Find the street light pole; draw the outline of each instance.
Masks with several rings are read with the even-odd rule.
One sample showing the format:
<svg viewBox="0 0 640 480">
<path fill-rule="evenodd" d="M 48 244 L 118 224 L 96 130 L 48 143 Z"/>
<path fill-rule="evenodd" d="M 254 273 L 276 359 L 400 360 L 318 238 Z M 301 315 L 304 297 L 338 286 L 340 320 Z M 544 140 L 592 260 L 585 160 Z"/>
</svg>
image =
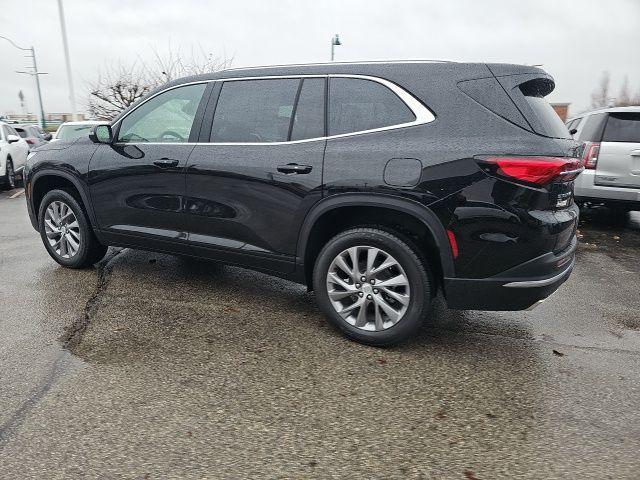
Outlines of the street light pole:
<svg viewBox="0 0 640 480">
<path fill-rule="evenodd" d="M 39 111 L 40 123 L 43 129 L 46 127 L 42 98 L 39 77 L 41 75 L 45 73 L 38 71 L 35 50 L 33 46 L 29 48 L 25 48 L 21 47 L 14 42 L 10 39 L 4 36 L 0 35 L 0 39 L 1 38 L 7 41 L 15 47 L 21 50 L 30 52 L 30 55 L 26 55 L 32 59 L 33 67 L 33 72 L 16 72 L 19 73 L 24 73 L 33 76 L 35 80 L 39 104 Z"/>
<path fill-rule="evenodd" d="M 76 114 L 76 109 L 74 88 L 71 67 L 69 51 L 66 30 L 63 5 L 62 0 L 58 0 L 59 13 L 65 57 L 67 75 L 68 79 L 69 96 L 71 107 L 72 119 L 77 121 Z"/>
<path fill-rule="evenodd" d="M 335 46 L 343 45 L 342 44 L 338 34 L 335 34 L 331 41 L 331 59 L 332 63 L 334 61 L 335 51 Z"/>
</svg>

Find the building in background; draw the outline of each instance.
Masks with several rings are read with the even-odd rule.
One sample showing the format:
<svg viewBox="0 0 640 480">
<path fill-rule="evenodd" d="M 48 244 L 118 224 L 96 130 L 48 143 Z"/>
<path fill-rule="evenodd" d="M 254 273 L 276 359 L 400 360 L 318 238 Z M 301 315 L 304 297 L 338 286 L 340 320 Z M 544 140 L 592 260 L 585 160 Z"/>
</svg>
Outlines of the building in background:
<svg viewBox="0 0 640 480">
<path fill-rule="evenodd" d="M 565 123 L 568 117 L 568 112 L 570 103 L 551 103 L 551 105 L 555 111 L 562 120 Z"/>
<path fill-rule="evenodd" d="M 4 116 L 3 121 L 15 123 L 34 124 L 38 124 L 38 118 L 36 114 L 28 113 L 24 114 L 14 113 L 9 113 Z M 58 125 L 64 122 L 73 120 L 73 114 L 69 113 L 45 113 L 45 121 L 47 125 Z M 76 114 L 77 120 L 82 121 L 86 119 L 84 114 Z"/>
</svg>

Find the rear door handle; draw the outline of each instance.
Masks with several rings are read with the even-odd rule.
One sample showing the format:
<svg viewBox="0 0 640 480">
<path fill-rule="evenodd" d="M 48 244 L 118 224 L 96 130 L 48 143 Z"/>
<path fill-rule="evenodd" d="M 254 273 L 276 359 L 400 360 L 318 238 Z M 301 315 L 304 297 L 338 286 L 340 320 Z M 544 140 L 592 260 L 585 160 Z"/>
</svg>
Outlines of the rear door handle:
<svg viewBox="0 0 640 480">
<path fill-rule="evenodd" d="M 277 166 L 277 170 L 282 173 L 289 174 L 309 174 L 312 170 L 312 166 L 308 165 L 301 165 L 293 163 L 289 163 L 291 164 L 281 165 Z"/>
<path fill-rule="evenodd" d="M 162 158 L 154 161 L 153 164 L 161 168 L 165 168 L 174 167 L 178 165 L 180 161 L 176 159 Z"/>
<path fill-rule="evenodd" d="M 640 150 L 635 150 L 631 151 L 630 155 L 633 156 L 640 156 Z"/>
</svg>

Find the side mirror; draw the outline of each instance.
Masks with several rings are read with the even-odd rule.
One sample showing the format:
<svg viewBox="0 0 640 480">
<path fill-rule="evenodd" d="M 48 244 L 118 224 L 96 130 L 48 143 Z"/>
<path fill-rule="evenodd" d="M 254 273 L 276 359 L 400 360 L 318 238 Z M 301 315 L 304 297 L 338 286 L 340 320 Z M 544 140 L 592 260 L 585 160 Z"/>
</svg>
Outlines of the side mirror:
<svg viewBox="0 0 640 480">
<path fill-rule="evenodd" d="M 113 141 L 113 135 L 112 130 L 110 125 L 95 125 L 91 130 L 89 137 L 93 143 L 98 143 L 111 144 Z"/>
<path fill-rule="evenodd" d="M 7 142 L 11 144 L 12 143 L 18 142 L 20 139 L 20 137 L 16 135 L 10 134 L 11 135 L 7 135 Z"/>
<path fill-rule="evenodd" d="M 576 132 L 577 134 L 577 129 L 575 128 L 571 128 L 573 129 L 569 130 L 570 135 L 573 135 L 571 136 L 575 135 Z"/>
</svg>

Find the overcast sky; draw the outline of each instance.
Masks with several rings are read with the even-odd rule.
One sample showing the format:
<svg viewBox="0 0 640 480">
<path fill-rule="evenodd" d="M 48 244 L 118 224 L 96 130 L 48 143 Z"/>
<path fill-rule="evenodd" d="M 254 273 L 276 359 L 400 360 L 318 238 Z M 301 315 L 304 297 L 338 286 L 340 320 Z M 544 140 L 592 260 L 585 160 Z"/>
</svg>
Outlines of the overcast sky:
<svg viewBox="0 0 640 480">
<path fill-rule="evenodd" d="M 611 71 L 612 96 L 617 95 L 622 79 L 628 74 L 632 93 L 640 90 L 640 0 L 396 0 L 270 0 L 207 1 L 203 0 L 64 0 L 72 66 L 78 106 L 84 107 L 87 103 L 88 85 L 106 65 L 122 60 L 128 62 L 148 56 L 154 48 L 163 51 L 171 46 L 188 51 L 194 46 L 217 55 L 234 56 L 233 66 L 318 62 L 328 61 L 330 51 L 330 37 L 338 32 L 344 44 L 336 49 L 336 60 L 345 61 L 380 59 L 433 59 L 540 64 L 556 78 L 556 89 L 549 98 L 556 102 L 570 102 L 573 114 L 589 107 L 590 95 L 604 70 Z M 41 78 L 45 112 L 65 112 L 70 110 L 57 4 L 55 0 L 1 0 L 0 5 L 0 34 L 22 45 L 35 47 L 40 70 L 49 73 Z M 18 92 L 23 91 L 30 111 L 36 111 L 36 95 L 31 77 L 14 73 L 29 65 L 22 53 L 0 38 L 0 113 L 20 112 Z"/>
</svg>

